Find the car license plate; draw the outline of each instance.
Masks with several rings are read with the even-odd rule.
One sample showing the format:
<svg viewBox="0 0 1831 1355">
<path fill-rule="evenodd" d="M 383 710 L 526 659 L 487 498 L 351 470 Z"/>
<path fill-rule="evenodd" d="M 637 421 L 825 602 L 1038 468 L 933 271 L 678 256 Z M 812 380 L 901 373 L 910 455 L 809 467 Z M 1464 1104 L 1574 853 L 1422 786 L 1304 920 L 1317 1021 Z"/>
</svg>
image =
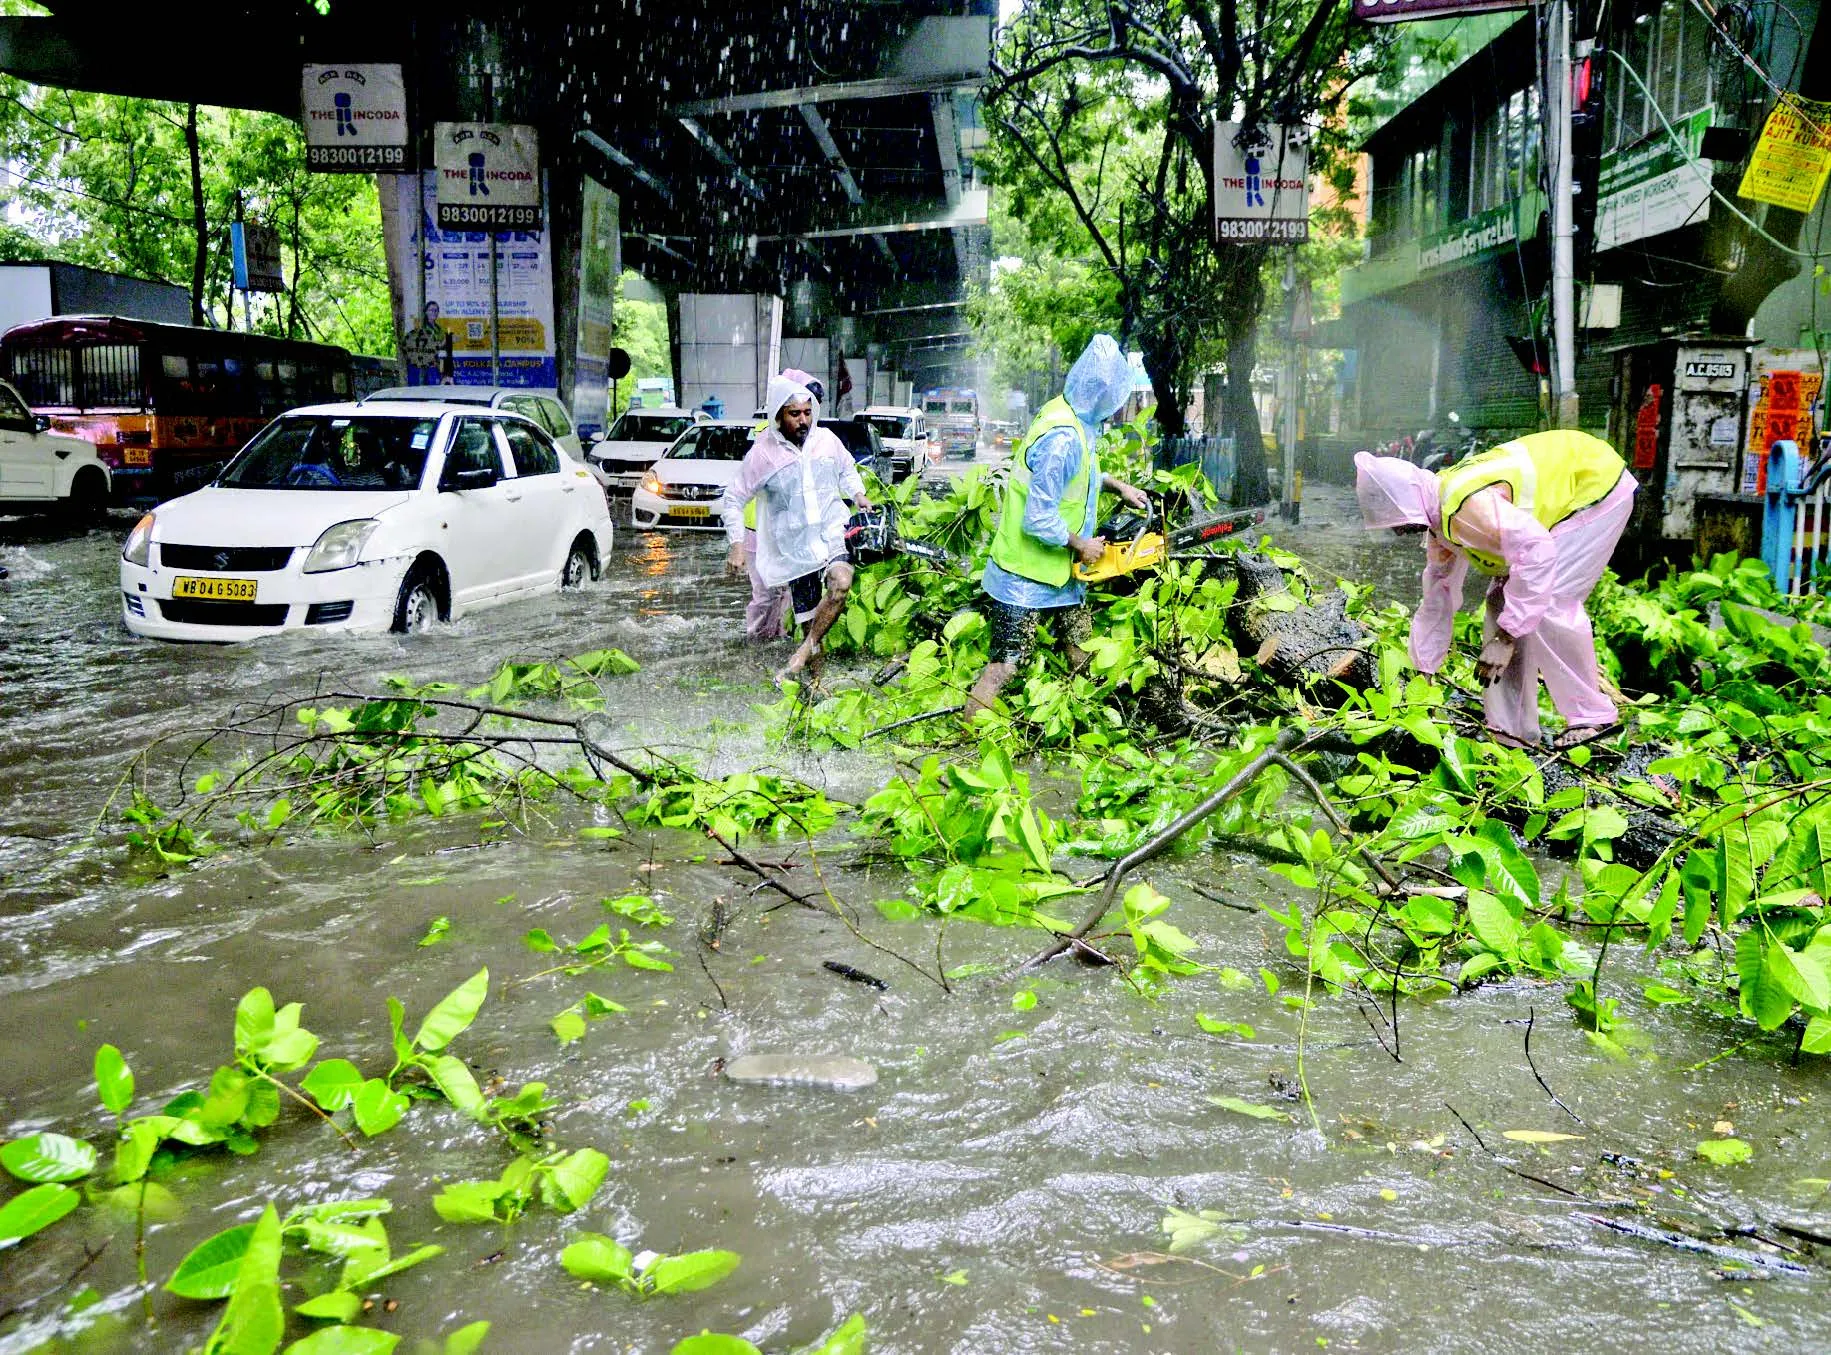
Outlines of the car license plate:
<svg viewBox="0 0 1831 1355">
<path fill-rule="evenodd" d="M 152 451 L 148 448 L 134 448 L 130 447 L 123 449 L 123 464 L 127 466 L 144 467 L 150 467 L 152 463 Z"/>
<path fill-rule="evenodd" d="M 674 516 L 701 518 L 709 516 L 710 510 L 709 505 L 699 504 L 674 504 L 669 506 L 669 510 Z"/>
<path fill-rule="evenodd" d="M 230 578 L 206 578 L 181 576 L 174 579 L 172 597 L 243 602 L 254 602 L 257 594 L 257 580 Z"/>
</svg>

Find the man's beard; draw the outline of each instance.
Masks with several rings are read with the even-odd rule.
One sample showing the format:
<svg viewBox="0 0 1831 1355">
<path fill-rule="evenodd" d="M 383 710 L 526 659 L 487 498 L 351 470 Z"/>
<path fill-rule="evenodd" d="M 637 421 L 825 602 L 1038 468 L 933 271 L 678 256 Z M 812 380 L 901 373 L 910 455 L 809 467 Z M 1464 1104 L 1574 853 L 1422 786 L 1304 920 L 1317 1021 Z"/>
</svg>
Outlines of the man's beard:
<svg viewBox="0 0 1831 1355">
<path fill-rule="evenodd" d="M 790 428 L 781 430 L 784 437 L 794 445 L 798 447 L 803 447 L 811 429 L 811 425 L 795 428 Z"/>
</svg>

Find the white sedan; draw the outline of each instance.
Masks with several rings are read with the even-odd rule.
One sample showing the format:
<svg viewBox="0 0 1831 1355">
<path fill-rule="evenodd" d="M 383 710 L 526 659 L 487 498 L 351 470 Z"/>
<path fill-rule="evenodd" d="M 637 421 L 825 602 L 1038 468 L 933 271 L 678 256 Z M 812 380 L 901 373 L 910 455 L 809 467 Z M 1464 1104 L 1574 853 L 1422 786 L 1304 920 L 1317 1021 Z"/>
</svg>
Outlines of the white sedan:
<svg viewBox="0 0 1831 1355">
<path fill-rule="evenodd" d="M 632 409 L 621 415 L 603 439 L 589 448 L 585 456 L 586 464 L 596 472 L 608 491 L 630 493 L 638 487 L 644 475 L 689 426 L 708 417 L 674 407 Z"/>
<path fill-rule="evenodd" d="M 174 640 L 230 641 L 304 628 L 418 631 L 432 623 L 550 589 L 578 587 L 597 576 L 613 545 L 613 528 L 603 493 L 589 472 L 559 450 L 546 432 L 518 414 L 432 403 L 307 406 L 281 416 L 256 435 L 210 486 L 161 505 L 135 525 L 123 551 L 120 576 L 124 623 L 134 634 Z"/>
<path fill-rule="evenodd" d="M 724 529 L 719 503 L 727 486 L 736 479 L 741 461 L 757 435 L 754 420 L 719 420 L 690 426 L 643 477 L 631 498 L 631 519 L 636 528 Z"/>
<path fill-rule="evenodd" d="M 91 443 L 78 438 L 48 431 L 49 421 L 34 414 L 11 385 L 0 380 L 0 512 L 27 507 L 54 507 L 78 519 L 99 517 L 106 508 L 110 490 L 110 473 Z"/>
</svg>

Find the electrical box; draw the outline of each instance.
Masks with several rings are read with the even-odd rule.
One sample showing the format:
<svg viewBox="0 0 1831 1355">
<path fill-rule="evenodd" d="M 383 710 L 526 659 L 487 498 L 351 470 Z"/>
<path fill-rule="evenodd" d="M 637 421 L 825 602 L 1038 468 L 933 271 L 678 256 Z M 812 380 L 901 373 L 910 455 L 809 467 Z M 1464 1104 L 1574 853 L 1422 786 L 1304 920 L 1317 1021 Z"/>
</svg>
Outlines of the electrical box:
<svg viewBox="0 0 1831 1355">
<path fill-rule="evenodd" d="M 1689 557 L 1712 506 L 1739 498 L 1746 428 L 1750 338 L 1693 336 L 1630 347 L 1617 352 L 1609 434 L 1641 486 L 1628 534 L 1647 558 L 1676 554 Z"/>
</svg>

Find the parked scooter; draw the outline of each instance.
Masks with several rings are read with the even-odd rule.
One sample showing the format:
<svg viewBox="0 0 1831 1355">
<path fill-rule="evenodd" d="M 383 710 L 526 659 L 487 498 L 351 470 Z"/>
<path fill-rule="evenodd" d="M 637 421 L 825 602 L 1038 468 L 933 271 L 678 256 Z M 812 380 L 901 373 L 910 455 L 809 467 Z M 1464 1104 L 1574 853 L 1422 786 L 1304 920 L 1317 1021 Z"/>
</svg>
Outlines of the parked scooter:
<svg viewBox="0 0 1831 1355">
<path fill-rule="evenodd" d="M 1410 459 L 1425 470 L 1436 472 L 1454 465 L 1476 452 L 1478 440 L 1474 431 L 1463 426 L 1458 412 L 1450 411 L 1447 416 L 1447 428 L 1422 430 L 1413 438 Z"/>
</svg>

